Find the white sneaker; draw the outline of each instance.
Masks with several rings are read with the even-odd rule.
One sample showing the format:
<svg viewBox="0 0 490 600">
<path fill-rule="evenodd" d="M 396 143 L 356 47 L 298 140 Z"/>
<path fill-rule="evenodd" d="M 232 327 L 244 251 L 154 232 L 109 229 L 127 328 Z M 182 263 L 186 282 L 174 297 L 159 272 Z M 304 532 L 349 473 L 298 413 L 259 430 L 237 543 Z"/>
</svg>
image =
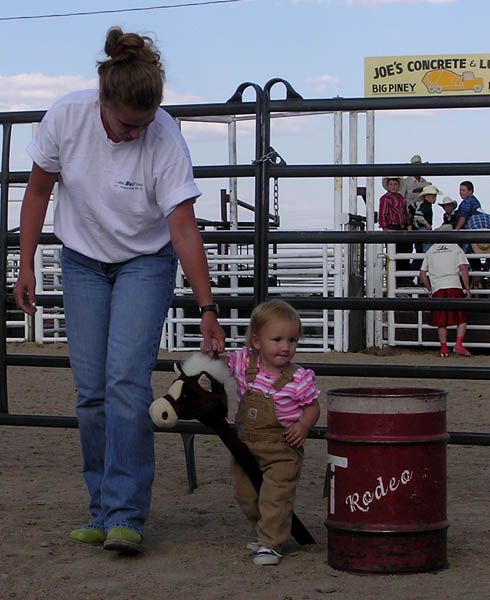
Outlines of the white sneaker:
<svg viewBox="0 0 490 600">
<path fill-rule="evenodd" d="M 261 546 L 261 545 L 258 539 L 257 539 L 247 543 L 246 548 L 247 549 L 255 553 L 258 551 Z"/>
<path fill-rule="evenodd" d="M 257 550 L 255 557 L 253 559 L 254 564 L 259 565 L 277 565 L 281 561 L 282 555 L 270 548 L 262 546 Z"/>
</svg>

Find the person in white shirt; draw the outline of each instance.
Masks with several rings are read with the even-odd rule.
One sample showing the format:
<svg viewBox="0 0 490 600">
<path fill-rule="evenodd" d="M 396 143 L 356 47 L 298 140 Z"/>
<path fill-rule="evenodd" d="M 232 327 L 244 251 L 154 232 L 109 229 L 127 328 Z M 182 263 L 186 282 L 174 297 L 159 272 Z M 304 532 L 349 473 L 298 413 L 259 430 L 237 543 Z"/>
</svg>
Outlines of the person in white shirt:
<svg viewBox="0 0 490 600">
<path fill-rule="evenodd" d="M 90 498 L 90 521 L 69 534 L 72 540 L 89 544 L 103 544 L 105 549 L 140 553 L 144 526 L 150 510 L 151 489 L 155 468 L 153 426 L 147 409 L 152 401 L 151 376 L 156 361 L 163 324 L 173 298 L 177 258 L 181 263 L 201 310 L 202 349 L 222 353 L 226 336 L 217 319 L 217 306 L 213 304 L 207 260 L 192 206 L 200 193 L 194 181 L 188 149 L 175 122 L 160 106 L 163 94 L 164 72 L 159 53 L 150 37 L 124 32 L 118 27 L 108 30 L 104 50 L 108 58 L 98 63 L 99 89 L 70 93 L 49 109 L 28 149 L 33 165 L 21 212 L 21 248 L 20 271 L 15 290 L 16 305 L 30 315 L 36 311 L 35 296 L 34 256 L 54 183 L 59 183 L 54 220 L 55 233 L 62 242 L 62 271 L 63 295 L 70 360 L 77 391 L 77 411 L 86 482 Z"/>
<path fill-rule="evenodd" d="M 400 187 L 400 192 L 405 198 L 408 206 L 410 207 L 416 203 L 419 199 L 418 194 L 422 191 L 423 187 L 431 184 L 431 182 L 426 181 L 426 179 L 419 174 L 406 176 L 403 180 Z M 415 165 L 423 164 L 420 154 L 414 154 L 410 160 L 410 164 Z"/>
<path fill-rule="evenodd" d="M 469 275 L 469 263 L 464 252 L 457 244 L 445 243 L 437 243 L 432 245 L 425 255 L 420 272 L 420 278 L 430 297 L 437 298 L 471 298 Z M 463 342 L 467 326 L 467 317 L 466 312 L 458 310 L 433 310 L 428 324 L 438 328 L 438 336 L 440 343 L 439 356 L 444 357 L 449 356 L 447 341 L 447 328 L 451 326 L 457 326 L 457 337 L 453 352 L 463 356 L 470 356 L 470 352 L 464 347 Z M 451 225 L 443 225 L 440 229 L 445 228 L 452 229 Z"/>
</svg>

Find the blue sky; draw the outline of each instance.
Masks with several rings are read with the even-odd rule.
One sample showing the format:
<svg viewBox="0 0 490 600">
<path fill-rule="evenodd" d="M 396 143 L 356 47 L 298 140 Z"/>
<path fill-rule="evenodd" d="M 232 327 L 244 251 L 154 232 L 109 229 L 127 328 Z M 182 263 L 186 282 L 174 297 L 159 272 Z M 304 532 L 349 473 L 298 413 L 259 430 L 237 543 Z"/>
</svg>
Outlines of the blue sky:
<svg viewBox="0 0 490 600">
<path fill-rule="evenodd" d="M 306 98 L 364 96 L 364 57 L 371 56 L 489 53 L 488 28 L 490 5 L 486 0 L 246 0 L 232 3 L 99 15 L 0 21 L 1 56 L 0 69 L 0 111 L 46 109 L 59 96 L 71 90 L 95 86 L 95 61 L 100 58 L 107 28 L 114 26 L 155 36 L 165 60 L 167 72 L 166 101 L 170 103 L 225 102 L 243 80 L 263 84 L 274 76 L 286 79 Z M 489 110 L 454 110 L 381 113 L 376 116 L 376 162 L 407 162 L 415 152 L 427 161 L 488 161 Z M 331 115 L 274 120 L 271 145 L 291 164 L 333 162 L 332 119 Z M 330 180 L 312 181 L 301 179 L 280 182 L 280 201 L 284 228 L 327 228 L 332 226 L 333 185 Z M 0 18 L 81 11 L 113 10 L 167 4 L 148 0 L 20 0 L 15 3 L 0 3 Z M 219 164 L 227 161 L 226 129 L 223 125 L 183 125 L 195 164 Z M 200 182 L 204 195 L 197 210 L 202 216 L 217 217 L 220 187 L 226 187 L 226 181 Z M 14 137 L 12 169 L 29 169 L 29 160 L 23 151 L 28 130 L 20 127 Z M 239 162 L 249 163 L 253 158 L 251 123 L 239 125 Z M 484 177 L 473 177 L 477 195 L 486 209 L 490 211 L 490 181 Z M 448 195 L 458 199 L 458 178 L 429 178 Z M 239 184 L 239 196 L 250 203 L 252 186 L 246 181 Z M 359 162 L 364 162 L 363 120 L 360 116 Z M 376 196 L 383 192 L 376 182 Z"/>
</svg>

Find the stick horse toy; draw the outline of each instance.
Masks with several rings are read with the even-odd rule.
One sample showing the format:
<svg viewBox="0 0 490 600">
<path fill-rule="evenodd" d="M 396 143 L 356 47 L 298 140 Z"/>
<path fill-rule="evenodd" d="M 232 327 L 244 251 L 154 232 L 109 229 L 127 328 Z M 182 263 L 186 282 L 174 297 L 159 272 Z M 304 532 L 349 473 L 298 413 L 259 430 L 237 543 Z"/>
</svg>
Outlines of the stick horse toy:
<svg viewBox="0 0 490 600">
<path fill-rule="evenodd" d="M 235 430 L 226 420 L 228 409 L 227 399 L 235 401 L 235 382 L 224 363 L 201 353 L 195 353 L 181 364 L 175 363 L 174 368 L 178 376 L 169 389 L 166 395 L 153 401 L 149 410 L 153 422 L 159 429 L 169 429 L 175 426 L 179 419 L 189 420 L 195 419 L 214 430 L 250 479 L 258 492 L 262 483 L 262 473 L 254 457 L 244 442 L 240 440 Z M 291 532 L 300 545 L 316 543 L 314 539 L 298 517 L 293 512 Z"/>
</svg>

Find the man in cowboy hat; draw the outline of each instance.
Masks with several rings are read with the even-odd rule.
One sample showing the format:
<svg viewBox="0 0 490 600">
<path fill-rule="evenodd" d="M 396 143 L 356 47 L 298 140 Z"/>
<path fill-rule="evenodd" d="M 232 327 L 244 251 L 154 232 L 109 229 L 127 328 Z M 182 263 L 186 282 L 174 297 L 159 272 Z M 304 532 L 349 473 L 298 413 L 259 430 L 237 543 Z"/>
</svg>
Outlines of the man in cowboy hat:
<svg viewBox="0 0 490 600">
<path fill-rule="evenodd" d="M 378 219 L 379 225 L 383 231 L 392 230 L 401 231 L 405 231 L 412 222 L 412 218 L 409 211 L 404 197 L 399 191 L 403 178 L 396 176 L 388 176 L 382 178 L 382 185 L 386 192 L 379 198 L 379 208 Z M 396 253 L 412 253 L 412 244 L 409 242 L 398 242 L 396 245 Z M 397 260 L 396 271 L 406 271 L 410 269 L 410 261 L 406 259 Z M 412 278 L 405 278 L 401 283 L 408 285 L 413 285 Z"/>
<path fill-rule="evenodd" d="M 420 192 L 423 187 L 431 183 L 427 181 L 419 174 L 413 174 L 415 175 L 410 175 L 404 178 L 402 182 L 400 191 L 404 196 L 409 207 L 416 202 L 418 193 Z M 410 160 L 410 164 L 415 165 L 423 164 L 420 154 L 414 154 Z"/>
</svg>

